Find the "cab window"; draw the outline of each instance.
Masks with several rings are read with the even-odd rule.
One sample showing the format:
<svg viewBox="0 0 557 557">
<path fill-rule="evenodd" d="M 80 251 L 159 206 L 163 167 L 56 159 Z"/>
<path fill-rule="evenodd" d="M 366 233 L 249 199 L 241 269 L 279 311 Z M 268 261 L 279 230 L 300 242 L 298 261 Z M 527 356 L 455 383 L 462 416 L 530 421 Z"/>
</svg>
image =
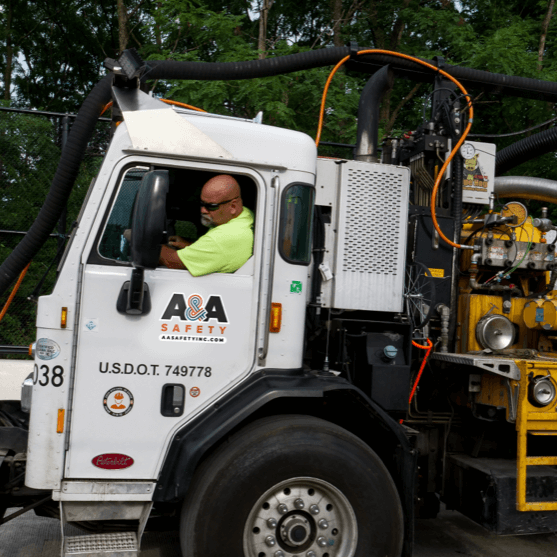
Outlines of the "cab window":
<svg viewBox="0 0 557 557">
<path fill-rule="evenodd" d="M 279 241 L 279 250 L 282 257 L 289 263 L 304 265 L 309 265 L 311 258 L 311 241 L 312 219 L 314 200 L 314 188 L 310 184 L 294 184 L 288 185 L 282 196 Z"/>
<path fill-rule="evenodd" d="M 99 246 L 99 254 L 104 258 L 128 263 L 131 259 L 130 246 L 128 241 L 125 237 L 125 231 L 131 229 L 131 221 L 134 203 L 143 175 L 149 170 L 140 168 L 132 168 L 125 172 L 122 180 L 117 197 L 105 227 Z"/>
<path fill-rule="evenodd" d="M 90 254 L 89 263 L 112 265 L 124 264 L 128 266 L 131 262 L 131 251 L 130 242 L 134 204 L 143 176 L 150 170 L 169 170 L 169 189 L 166 201 L 166 236 L 178 235 L 189 241 L 194 242 L 208 230 L 200 224 L 200 196 L 203 185 L 211 178 L 219 174 L 218 172 L 185 168 L 151 167 L 132 167 L 124 171 L 119 188 L 112 205 L 105 217 L 105 223 L 95 249 Z M 255 213 L 257 201 L 257 186 L 250 176 L 233 174 L 241 187 L 243 204 Z"/>
</svg>

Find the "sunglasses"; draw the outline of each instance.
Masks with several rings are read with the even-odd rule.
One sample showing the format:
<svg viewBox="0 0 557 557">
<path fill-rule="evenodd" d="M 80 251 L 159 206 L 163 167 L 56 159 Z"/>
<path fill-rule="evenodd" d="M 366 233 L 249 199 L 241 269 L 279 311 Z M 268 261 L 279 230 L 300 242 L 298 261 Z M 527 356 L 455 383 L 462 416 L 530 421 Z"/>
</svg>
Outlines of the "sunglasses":
<svg viewBox="0 0 557 557">
<path fill-rule="evenodd" d="M 220 206 L 230 202 L 238 198 L 239 198 L 239 196 L 235 196 L 237 197 L 218 203 L 208 203 L 201 201 L 200 202 L 200 206 L 204 208 L 209 211 L 213 211 L 217 210 Z"/>
</svg>

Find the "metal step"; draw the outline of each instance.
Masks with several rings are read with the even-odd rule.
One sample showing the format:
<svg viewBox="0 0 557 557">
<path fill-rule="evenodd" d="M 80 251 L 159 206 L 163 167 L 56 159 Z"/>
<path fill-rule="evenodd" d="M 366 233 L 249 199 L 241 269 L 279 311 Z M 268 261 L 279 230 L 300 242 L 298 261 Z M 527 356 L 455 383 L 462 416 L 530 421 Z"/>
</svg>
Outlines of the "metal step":
<svg viewBox="0 0 557 557">
<path fill-rule="evenodd" d="M 557 531 L 557 510 L 545 509 L 522 511 L 517 507 L 517 461 L 513 459 L 477 458 L 466 455 L 454 455 L 447 456 L 446 467 L 446 481 L 442 500 L 447 504 L 447 508 L 457 510 L 469 518 L 498 535 L 523 534 L 537 534 Z M 525 497 L 541 504 L 549 504 L 557 499 L 557 468 L 553 466 L 539 466 L 532 466 L 525 484 Z"/>
<path fill-rule="evenodd" d="M 63 557 L 68 557 L 76 555 L 80 557 L 138 557 L 139 551 L 137 536 L 136 532 L 124 532 L 122 533 L 113 533 L 68 537 L 64 539 Z"/>
</svg>

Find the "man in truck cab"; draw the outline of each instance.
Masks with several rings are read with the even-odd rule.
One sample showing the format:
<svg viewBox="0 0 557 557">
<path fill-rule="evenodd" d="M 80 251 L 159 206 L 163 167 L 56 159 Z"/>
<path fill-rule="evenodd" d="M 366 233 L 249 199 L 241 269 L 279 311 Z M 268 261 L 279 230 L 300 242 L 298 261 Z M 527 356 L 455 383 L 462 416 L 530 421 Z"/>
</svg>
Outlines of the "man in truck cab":
<svg viewBox="0 0 557 557">
<path fill-rule="evenodd" d="M 253 231 L 254 217 L 252 211 L 243 205 L 240 187 L 236 179 L 229 175 L 217 175 L 206 182 L 201 191 L 201 223 L 210 229 L 195 242 L 191 243 L 179 236 L 171 236 L 169 246 L 162 246 L 159 263 L 173 269 L 188 269 L 193 276 L 200 276 L 216 272 L 231 273 L 237 270 L 251 257 L 253 249 Z"/>
</svg>

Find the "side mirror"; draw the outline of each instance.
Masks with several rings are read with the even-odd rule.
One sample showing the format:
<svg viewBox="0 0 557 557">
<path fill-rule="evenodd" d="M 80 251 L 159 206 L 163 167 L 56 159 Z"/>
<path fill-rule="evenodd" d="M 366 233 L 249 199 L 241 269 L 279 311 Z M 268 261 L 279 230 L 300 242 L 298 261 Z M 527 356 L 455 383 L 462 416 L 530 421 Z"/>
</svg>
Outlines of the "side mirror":
<svg viewBox="0 0 557 557">
<path fill-rule="evenodd" d="M 167 169 L 147 172 L 143 178 L 135 200 L 132 219 L 131 238 L 131 248 L 132 262 L 134 267 L 129 281 L 123 283 L 116 305 L 119 313 L 127 315 L 144 315 L 149 313 L 151 308 L 150 295 L 148 286 L 144 281 L 144 268 L 152 269 L 157 267 L 161 248 L 166 231 L 166 199 L 169 187 L 169 177 Z"/>
<path fill-rule="evenodd" d="M 166 230 L 166 199 L 169 188 L 169 177 L 168 170 L 156 170 L 145 173 L 136 197 L 132 220 L 131 249 L 132 260 L 134 267 L 142 269 L 152 269 L 157 267 L 159 259 L 161 246 L 164 241 L 164 237 Z"/>
</svg>

